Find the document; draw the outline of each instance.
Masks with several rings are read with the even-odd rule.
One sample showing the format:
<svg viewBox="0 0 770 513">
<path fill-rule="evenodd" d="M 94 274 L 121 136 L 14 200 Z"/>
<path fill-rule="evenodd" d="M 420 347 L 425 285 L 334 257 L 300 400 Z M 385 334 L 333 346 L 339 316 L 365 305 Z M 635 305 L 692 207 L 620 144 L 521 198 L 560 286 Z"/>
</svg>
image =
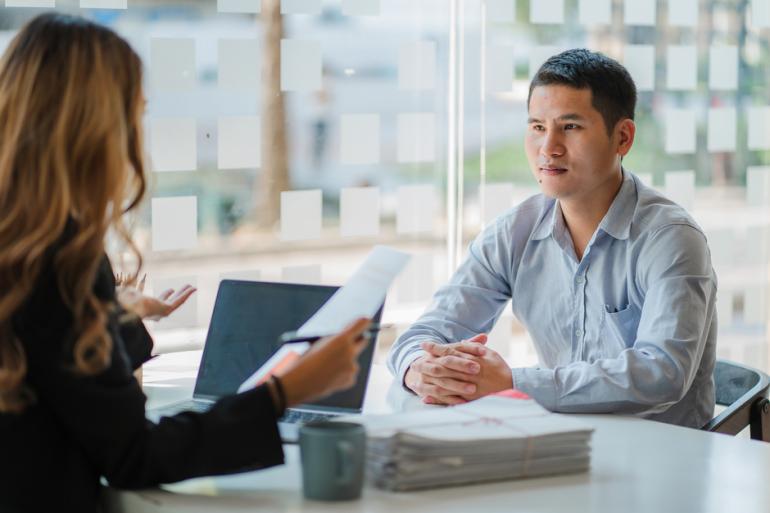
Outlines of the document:
<svg viewBox="0 0 770 513">
<path fill-rule="evenodd" d="M 383 303 L 388 289 L 410 259 L 410 255 L 385 246 L 376 246 L 363 263 L 354 273 L 344 287 L 340 288 L 297 332 L 297 336 L 330 336 L 338 333 L 355 320 L 362 317 L 372 318 Z M 292 364 L 310 348 L 309 342 L 283 345 L 270 359 L 240 385 L 238 392 L 242 392 L 261 384 L 271 375 Z"/>
</svg>

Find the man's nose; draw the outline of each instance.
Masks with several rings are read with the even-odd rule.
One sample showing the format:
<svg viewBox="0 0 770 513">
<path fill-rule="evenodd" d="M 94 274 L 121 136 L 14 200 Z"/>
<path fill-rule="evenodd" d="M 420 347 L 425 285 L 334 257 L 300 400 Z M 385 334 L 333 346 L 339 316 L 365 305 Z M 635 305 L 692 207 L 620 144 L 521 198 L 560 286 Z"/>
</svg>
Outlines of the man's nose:
<svg viewBox="0 0 770 513">
<path fill-rule="evenodd" d="M 552 130 L 548 131 L 543 140 L 540 151 L 541 155 L 547 158 L 561 157 L 566 151 L 560 136 Z"/>
</svg>

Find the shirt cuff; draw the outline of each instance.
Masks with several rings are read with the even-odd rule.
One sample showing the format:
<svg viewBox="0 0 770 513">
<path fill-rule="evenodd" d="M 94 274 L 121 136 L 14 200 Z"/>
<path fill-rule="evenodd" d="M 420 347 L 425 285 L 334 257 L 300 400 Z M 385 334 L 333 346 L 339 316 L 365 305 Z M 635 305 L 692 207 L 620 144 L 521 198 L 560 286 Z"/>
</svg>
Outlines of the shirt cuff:
<svg viewBox="0 0 770 513">
<path fill-rule="evenodd" d="M 406 355 L 402 360 L 399 368 L 397 377 L 399 380 L 403 389 L 410 393 L 415 394 L 415 392 L 405 385 L 405 376 L 412 363 L 418 358 L 423 356 L 427 354 L 425 351 L 420 349 L 412 352 Z"/>
<path fill-rule="evenodd" d="M 531 368 L 511 368 L 513 385 L 516 390 L 524 392 L 545 408 L 551 411 L 555 411 L 558 406 L 558 398 L 555 381 L 555 373 L 553 369 Z"/>
</svg>

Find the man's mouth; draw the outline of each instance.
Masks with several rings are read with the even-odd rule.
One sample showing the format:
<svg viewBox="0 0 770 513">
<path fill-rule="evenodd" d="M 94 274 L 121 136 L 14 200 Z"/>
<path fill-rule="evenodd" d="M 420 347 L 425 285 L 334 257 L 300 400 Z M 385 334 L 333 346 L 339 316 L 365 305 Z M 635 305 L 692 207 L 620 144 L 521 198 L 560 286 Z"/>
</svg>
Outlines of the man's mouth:
<svg viewBox="0 0 770 513">
<path fill-rule="evenodd" d="M 541 173 L 547 176 L 556 176 L 561 174 L 566 173 L 567 169 L 562 167 L 552 166 L 541 166 L 539 169 Z"/>
</svg>

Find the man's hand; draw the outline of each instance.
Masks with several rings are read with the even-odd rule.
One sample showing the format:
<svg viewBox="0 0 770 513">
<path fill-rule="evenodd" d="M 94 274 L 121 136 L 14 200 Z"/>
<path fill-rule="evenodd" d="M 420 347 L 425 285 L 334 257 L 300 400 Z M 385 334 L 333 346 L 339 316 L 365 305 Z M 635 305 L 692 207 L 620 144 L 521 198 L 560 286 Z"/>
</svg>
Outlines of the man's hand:
<svg viewBox="0 0 770 513">
<path fill-rule="evenodd" d="M 405 377 L 406 385 L 417 393 L 427 404 L 458 404 L 479 398 L 492 393 L 512 388 L 513 384 L 510 367 L 498 353 L 481 345 L 486 342 L 486 336 L 480 336 L 470 340 L 452 344 L 439 344 L 431 342 L 422 342 L 421 347 L 429 354 L 414 361 Z"/>
<path fill-rule="evenodd" d="M 485 333 L 468 340 L 453 344 L 437 344 L 430 342 L 423 342 L 421 347 L 429 353 L 417 359 L 411 364 L 405 376 L 405 385 L 419 396 L 428 404 L 459 404 L 467 401 L 464 397 L 475 393 L 477 389 L 476 376 L 481 370 L 481 364 L 476 360 L 485 354 L 486 349 L 483 345 L 487 339 Z"/>
</svg>

